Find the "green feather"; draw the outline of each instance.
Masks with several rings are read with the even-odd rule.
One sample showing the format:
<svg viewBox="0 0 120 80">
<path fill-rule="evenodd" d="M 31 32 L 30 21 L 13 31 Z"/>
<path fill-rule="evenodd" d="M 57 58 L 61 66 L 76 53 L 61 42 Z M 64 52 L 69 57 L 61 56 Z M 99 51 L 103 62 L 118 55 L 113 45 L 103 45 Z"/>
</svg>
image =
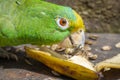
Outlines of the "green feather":
<svg viewBox="0 0 120 80">
<path fill-rule="evenodd" d="M 50 44 L 57 43 L 61 41 L 70 34 L 70 29 L 62 30 L 60 28 L 56 23 L 55 19 L 59 16 L 60 17 L 66 18 L 70 21 L 75 21 L 76 19 L 76 18 L 71 8 L 67 7 L 65 7 L 57 5 L 40 0 L 0 0 L 0 46 L 8 46 L 12 45 L 27 44 L 29 43 L 34 44 L 40 45 L 45 44 Z"/>
</svg>

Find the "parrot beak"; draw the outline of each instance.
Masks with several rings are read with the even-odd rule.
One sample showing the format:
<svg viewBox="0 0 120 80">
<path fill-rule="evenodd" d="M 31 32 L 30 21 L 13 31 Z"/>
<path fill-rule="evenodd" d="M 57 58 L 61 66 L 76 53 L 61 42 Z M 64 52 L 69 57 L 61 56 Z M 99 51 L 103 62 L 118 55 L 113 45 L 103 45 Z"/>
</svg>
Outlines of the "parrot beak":
<svg viewBox="0 0 120 80">
<path fill-rule="evenodd" d="M 80 48 L 84 47 L 85 41 L 85 35 L 84 31 L 81 31 L 80 35 L 82 39 L 81 40 L 79 45 L 79 49 Z"/>
<path fill-rule="evenodd" d="M 85 27 L 83 21 L 81 17 L 78 13 L 73 10 L 73 12 L 76 17 L 75 23 L 74 21 L 72 24 L 74 26 L 74 30 L 73 28 L 72 32 L 81 31 L 79 30 L 85 31 Z"/>
<path fill-rule="evenodd" d="M 74 13 L 76 17 L 76 20 L 73 25 L 74 25 L 74 28 L 72 32 L 80 31 L 80 34 L 81 38 L 82 38 L 78 47 L 80 48 L 84 47 L 85 39 L 85 32 L 84 34 L 85 30 L 85 27 L 82 19 L 79 14 L 78 14 L 73 10 Z"/>
</svg>

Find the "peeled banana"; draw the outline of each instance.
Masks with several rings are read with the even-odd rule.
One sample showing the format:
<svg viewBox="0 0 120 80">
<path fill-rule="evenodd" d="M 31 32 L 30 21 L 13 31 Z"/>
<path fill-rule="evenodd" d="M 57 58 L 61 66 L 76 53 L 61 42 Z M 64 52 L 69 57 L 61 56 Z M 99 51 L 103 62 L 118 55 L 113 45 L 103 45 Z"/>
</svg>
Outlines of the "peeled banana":
<svg viewBox="0 0 120 80">
<path fill-rule="evenodd" d="M 28 56 L 41 62 L 52 69 L 59 73 L 73 78 L 77 80 L 97 80 L 98 76 L 96 70 L 94 69 L 92 64 L 84 58 L 83 58 L 80 56 L 73 56 L 72 58 L 65 60 L 67 59 L 62 59 L 54 56 L 47 52 L 36 50 L 31 48 L 25 47 L 26 52 Z"/>
<path fill-rule="evenodd" d="M 109 59 L 107 59 L 101 62 L 97 63 L 95 67 L 98 73 L 99 72 L 103 69 L 104 69 L 104 70 L 108 68 L 113 68 L 120 69 L 120 52 L 119 54 Z"/>
</svg>

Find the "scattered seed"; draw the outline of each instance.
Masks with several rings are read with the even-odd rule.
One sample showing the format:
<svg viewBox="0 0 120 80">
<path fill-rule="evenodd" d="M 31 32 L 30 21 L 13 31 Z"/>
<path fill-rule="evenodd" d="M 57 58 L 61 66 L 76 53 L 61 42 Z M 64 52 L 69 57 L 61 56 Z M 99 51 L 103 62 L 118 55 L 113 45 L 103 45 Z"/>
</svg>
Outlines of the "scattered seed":
<svg viewBox="0 0 120 80">
<path fill-rule="evenodd" d="M 91 40 L 87 40 L 86 39 L 85 44 L 92 45 L 94 42 Z"/>
<path fill-rule="evenodd" d="M 89 39 L 96 40 L 98 39 L 98 35 L 91 35 L 90 34 Z"/>
<path fill-rule="evenodd" d="M 102 47 L 103 52 L 104 51 L 108 51 L 112 49 L 112 47 L 110 46 L 106 46 L 108 45 Z"/>
<path fill-rule="evenodd" d="M 104 68 L 104 72 L 107 71 L 108 71 L 112 68 L 106 68 L 108 67 Z"/>
<path fill-rule="evenodd" d="M 68 59 L 72 57 L 72 55 L 64 54 L 63 53 L 64 58 L 65 56 L 67 60 Z"/>
<path fill-rule="evenodd" d="M 48 48 L 50 48 L 50 45 L 45 46 Z M 44 47 L 44 46 L 43 45 L 43 47 Z"/>
<path fill-rule="evenodd" d="M 89 45 L 85 45 L 84 49 L 85 47 L 85 50 L 90 51 L 92 49 Z"/>
<path fill-rule="evenodd" d="M 98 55 L 91 53 L 93 52 L 88 52 L 88 58 L 92 60 L 93 60 L 97 59 Z"/>
<path fill-rule="evenodd" d="M 57 48 L 59 46 L 56 44 L 55 44 L 51 46 L 51 48 L 54 52 Z"/>
<path fill-rule="evenodd" d="M 116 48 L 120 48 L 120 42 L 118 42 L 115 46 Z"/>
<path fill-rule="evenodd" d="M 39 50 L 41 48 L 34 48 L 35 50 Z"/>
<path fill-rule="evenodd" d="M 72 54 L 74 51 L 74 49 L 70 48 L 66 48 L 65 53 L 68 54 Z"/>
</svg>

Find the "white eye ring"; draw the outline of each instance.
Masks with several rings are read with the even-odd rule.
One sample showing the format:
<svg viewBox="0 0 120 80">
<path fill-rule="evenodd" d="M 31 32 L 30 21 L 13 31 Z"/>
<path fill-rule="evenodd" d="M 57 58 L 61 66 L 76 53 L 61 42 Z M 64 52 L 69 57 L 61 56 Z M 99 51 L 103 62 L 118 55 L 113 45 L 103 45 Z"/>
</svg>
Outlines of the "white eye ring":
<svg viewBox="0 0 120 80">
<path fill-rule="evenodd" d="M 58 18 L 57 17 L 56 22 L 61 29 L 64 30 L 68 28 L 69 26 L 69 21 L 68 23 L 67 19 L 63 18 Z"/>
</svg>

